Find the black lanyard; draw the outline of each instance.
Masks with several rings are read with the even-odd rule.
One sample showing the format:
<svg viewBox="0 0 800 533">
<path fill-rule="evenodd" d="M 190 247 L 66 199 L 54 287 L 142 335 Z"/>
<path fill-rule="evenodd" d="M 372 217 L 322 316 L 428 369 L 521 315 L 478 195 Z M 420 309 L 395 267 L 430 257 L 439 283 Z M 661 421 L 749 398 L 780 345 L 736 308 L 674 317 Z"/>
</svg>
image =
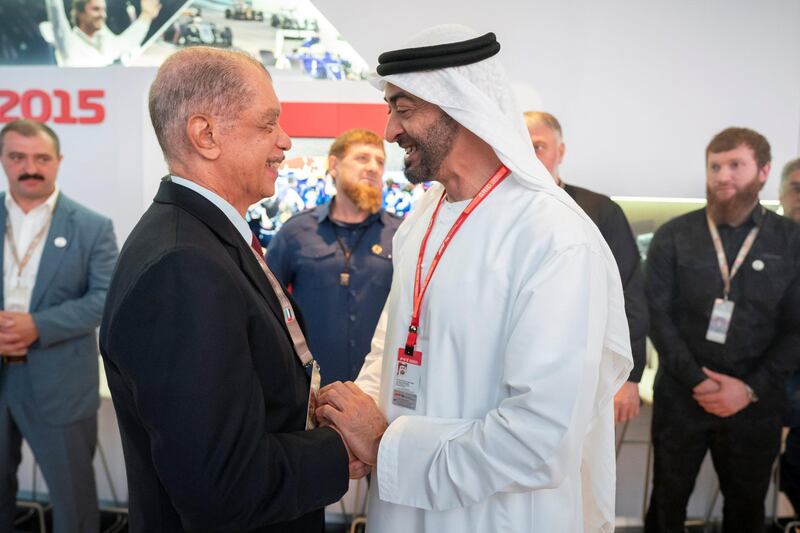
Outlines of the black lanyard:
<svg viewBox="0 0 800 533">
<path fill-rule="evenodd" d="M 349 286 L 350 280 L 349 266 L 353 251 L 357 249 L 359 244 L 367 232 L 368 227 L 359 227 L 355 228 L 357 232 L 361 228 L 362 232 L 358 235 L 352 248 L 348 248 L 343 238 L 339 235 L 338 226 L 334 221 L 334 230 L 337 241 L 344 255 L 344 263 L 343 270 L 340 274 L 339 278 L 340 282 L 340 286 Z"/>
</svg>

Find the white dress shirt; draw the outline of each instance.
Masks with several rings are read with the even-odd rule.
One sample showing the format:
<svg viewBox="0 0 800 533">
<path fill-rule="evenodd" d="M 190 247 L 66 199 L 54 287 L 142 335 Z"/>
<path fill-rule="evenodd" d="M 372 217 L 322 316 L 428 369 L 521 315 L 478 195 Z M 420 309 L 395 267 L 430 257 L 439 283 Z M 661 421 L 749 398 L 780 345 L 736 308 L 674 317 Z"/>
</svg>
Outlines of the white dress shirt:
<svg viewBox="0 0 800 533">
<path fill-rule="evenodd" d="M 42 254 L 59 193 L 58 186 L 45 202 L 25 213 L 19 206 L 8 191 L 5 196 L 6 222 L 4 244 L 4 309 L 9 311 L 28 312 Z M 11 240 L 7 236 L 9 226 L 13 233 L 17 257 L 22 261 L 36 235 L 44 228 L 44 236 L 34 248 L 30 259 L 21 273 L 14 258 Z"/>
<path fill-rule="evenodd" d="M 252 242 L 252 237 L 253 233 L 244 217 L 227 201 L 212 191 L 190 180 L 172 175 L 170 180 L 174 183 L 190 189 L 203 196 L 221 210 L 237 230 L 248 245 Z"/>
</svg>

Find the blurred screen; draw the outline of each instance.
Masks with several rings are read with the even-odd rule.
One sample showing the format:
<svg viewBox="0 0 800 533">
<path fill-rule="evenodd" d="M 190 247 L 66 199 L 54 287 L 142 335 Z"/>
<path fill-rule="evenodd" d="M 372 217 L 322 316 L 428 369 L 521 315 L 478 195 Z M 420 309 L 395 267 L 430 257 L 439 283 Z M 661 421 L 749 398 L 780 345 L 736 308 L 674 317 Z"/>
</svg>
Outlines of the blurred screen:
<svg viewBox="0 0 800 533">
<path fill-rule="evenodd" d="M 368 73 L 367 64 L 308 0 L 0 0 L 0 65 L 51 65 L 85 67 L 98 67 L 112 65 L 141 66 L 159 66 L 169 55 L 182 48 L 201 45 L 247 52 L 279 75 L 328 80 L 365 79 Z"/>
<path fill-rule="evenodd" d="M 105 66 L 113 64 L 127 64 L 140 55 L 151 40 L 161 33 L 175 15 L 188 2 L 184 0 L 0 0 L 0 65 L 51 65 L 74 66 Z M 142 4 L 157 16 L 153 19 L 142 13 Z M 81 31 L 79 26 L 86 28 L 86 32 Z"/>
</svg>

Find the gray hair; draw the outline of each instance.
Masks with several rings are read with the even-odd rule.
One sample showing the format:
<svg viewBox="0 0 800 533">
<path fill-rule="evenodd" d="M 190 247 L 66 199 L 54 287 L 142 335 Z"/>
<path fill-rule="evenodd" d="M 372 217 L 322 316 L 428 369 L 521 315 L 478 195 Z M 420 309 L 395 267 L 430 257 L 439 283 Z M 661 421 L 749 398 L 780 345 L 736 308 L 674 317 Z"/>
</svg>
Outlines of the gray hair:
<svg viewBox="0 0 800 533">
<path fill-rule="evenodd" d="M 244 52 L 217 49 L 208 47 L 193 47 L 175 52 L 160 67 L 149 93 L 149 113 L 154 130 L 167 162 L 177 159 L 190 148 L 186 133 L 186 125 L 191 115 L 203 113 L 220 118 L 225 122 L 235 119 L 254 96 L 253 88 L 244 80 L 248 64 L 257 67 L 269 76 L 263 65 Z"/>
<path fill-rule="evenodd" d="M 557 134 L 559 141 L 563 139 L 562 129 L 560 124 L 556 117 L 549 113 L 534 111 L 526 111 L 523 115 L 526 125 L 528 128 L 540 125 L 543 125 L 548 127 Z"/>
<path fill-rule="evenodd" d="M 782 192 L 788 182 L 789 176 L 795 172 L 800 171 L 800 158 L 793 160 L 789 161 L 784 167 L 781 174 L 780 189 Z"/>
</svg>

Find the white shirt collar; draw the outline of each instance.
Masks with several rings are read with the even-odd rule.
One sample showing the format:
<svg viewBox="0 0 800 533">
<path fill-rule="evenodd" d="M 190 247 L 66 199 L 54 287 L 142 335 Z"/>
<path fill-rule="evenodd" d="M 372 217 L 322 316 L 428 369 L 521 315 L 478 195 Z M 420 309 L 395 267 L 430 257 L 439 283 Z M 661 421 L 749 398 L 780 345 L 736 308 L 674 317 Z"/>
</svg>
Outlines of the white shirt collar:
<svg viewBox="0 0 800 533">
<path fill-rule="evenodd" d="M 171 175 L 171 182 L 193 190 L 207 199 L 223 212 L 237 230 L 248 245 L 252 242 L 252 231 L 247 222 L 232 205 L 220 196 L 208 189 L 190 180 L 173 175 Z"/>
<path fill-rule="evenodd" d="M 60 190 L 56 183 L 54 190 L 44 203 L 32 209 L 31 212 L 36 210 L 45 209 L 52 213 L 55 208 Z M 17 209 L 22 211 L 20 207 L 14 199 L 10 191 L 7 191 L 5 197 L 5 207 L 7 213 L 13 209 Z"/>
</svg>

